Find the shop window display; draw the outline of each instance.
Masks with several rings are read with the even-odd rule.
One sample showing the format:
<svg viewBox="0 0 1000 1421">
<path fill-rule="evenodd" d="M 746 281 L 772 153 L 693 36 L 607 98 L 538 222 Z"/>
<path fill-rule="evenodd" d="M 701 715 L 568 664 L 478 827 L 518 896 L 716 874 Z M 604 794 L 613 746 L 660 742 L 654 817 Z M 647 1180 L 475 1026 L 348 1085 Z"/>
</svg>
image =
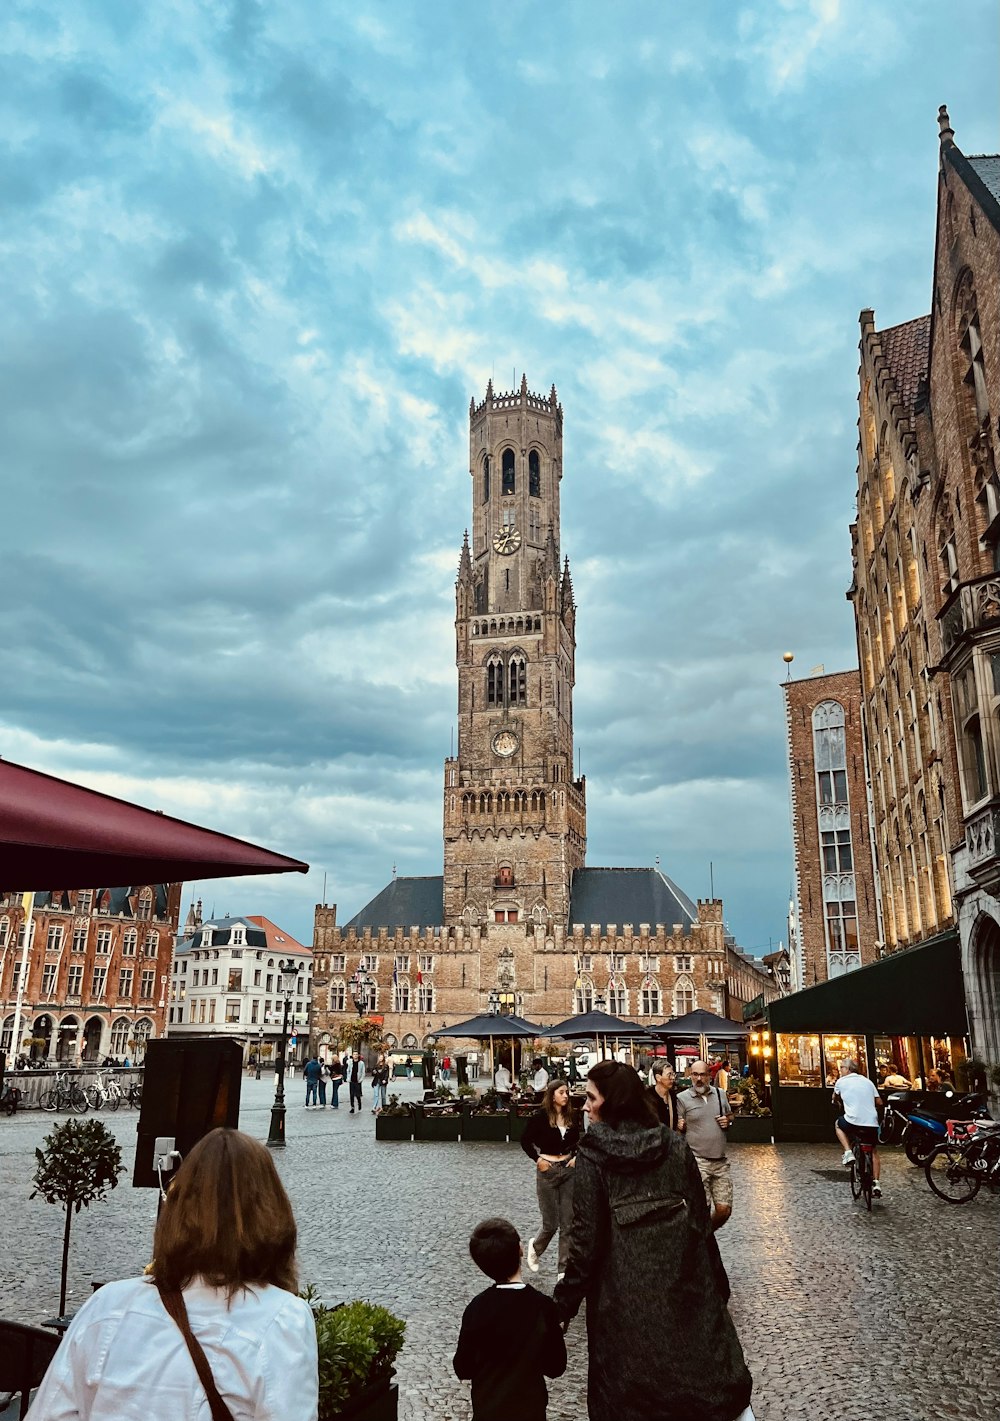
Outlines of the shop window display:
<svg viewBox="0 0 1000 1421">
<path fill-rule="evenodd" d="M 776 1038 L 777 1047 L 778 1079 L 782 1087 L 789 1086 L 823 1086 L 821 1066 L 820 1043 L 818 1035 L 798 1034 L 778 1034 Z"/>
</svg>

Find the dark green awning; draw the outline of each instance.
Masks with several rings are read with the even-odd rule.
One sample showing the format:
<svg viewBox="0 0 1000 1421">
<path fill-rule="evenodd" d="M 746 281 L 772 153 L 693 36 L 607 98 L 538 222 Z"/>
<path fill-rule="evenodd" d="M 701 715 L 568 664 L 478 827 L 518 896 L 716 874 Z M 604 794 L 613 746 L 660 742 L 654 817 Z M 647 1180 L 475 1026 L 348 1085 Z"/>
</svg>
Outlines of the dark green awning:
<svg viewBox="0 0 1000 1421">
<path fill-rule="evenodd" d="M 958 932 L 953 930 L 911 948 L 890 955 L 873 964 L 769 1003 L 765 1013 L 774 1032 L 849 1032 L 858 1034 L 963 1036 L 968 1033 L 967 1017 Z"/>
</svg>

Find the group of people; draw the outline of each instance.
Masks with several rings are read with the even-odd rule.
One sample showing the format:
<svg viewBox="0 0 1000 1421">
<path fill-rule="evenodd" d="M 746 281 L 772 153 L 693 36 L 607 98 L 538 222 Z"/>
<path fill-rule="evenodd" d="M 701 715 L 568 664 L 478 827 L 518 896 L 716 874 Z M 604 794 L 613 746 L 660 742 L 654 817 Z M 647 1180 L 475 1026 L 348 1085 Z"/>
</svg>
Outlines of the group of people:
<svg viewBox="0 0 1000 1421">
<path fill-rule="evenodd" d="M 363 1084 L 368 1073 L 364 1059 L 358 1050 L 351 1055 L 345 1054 L 342 1059 L 335 1054 L 323 1061 L 314 1055 L 306 1064 L 303 1071 L 306 1087 L 305 1109 L 327 1109 L 327 1087 L 331 1093 L 331 1109 L 339 1109 L 339 1093 L 344 1084 L 348 1086 L 350 1114 L 361 1113 L 363 1108 Z M 387 1090 L 391 1069 L 387 1056 L 381 1052 L 371 1073 L 372 1093 L 372 1113 L 377 1114 L 385 1107 Z"/>
</svg>

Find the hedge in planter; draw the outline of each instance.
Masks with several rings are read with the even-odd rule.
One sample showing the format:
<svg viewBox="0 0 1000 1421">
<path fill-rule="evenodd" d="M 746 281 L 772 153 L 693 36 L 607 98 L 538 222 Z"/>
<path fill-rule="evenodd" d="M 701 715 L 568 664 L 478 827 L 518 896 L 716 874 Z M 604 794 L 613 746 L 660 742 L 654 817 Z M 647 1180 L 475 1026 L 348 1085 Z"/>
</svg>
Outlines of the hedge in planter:
<svg viewBox="0 0 1000 1421">
<path fill-rule="evenodd" d="M 387 1105 L 376 1115 L 376 1140 L 412 1140 L 414 1132 L 414 1114 L 411 1106 L 401 1102 L 398 1094 L 393 1094 L 388 1097 Z"/>
<path fill-rule="evenodd" d="M 392 1379 L 394 1362 L 403 1344 L 406 1324 L 383 1307 L 359 1300 L 331 1308 L 315 1302 L 312 1290 L 307 1288 L 305 1295 L 311 1306 L 316 1324 L 319 1374 L 318 1421 L 394 1421 L 397 1411 L 397 1391 Z"/>
</svg>

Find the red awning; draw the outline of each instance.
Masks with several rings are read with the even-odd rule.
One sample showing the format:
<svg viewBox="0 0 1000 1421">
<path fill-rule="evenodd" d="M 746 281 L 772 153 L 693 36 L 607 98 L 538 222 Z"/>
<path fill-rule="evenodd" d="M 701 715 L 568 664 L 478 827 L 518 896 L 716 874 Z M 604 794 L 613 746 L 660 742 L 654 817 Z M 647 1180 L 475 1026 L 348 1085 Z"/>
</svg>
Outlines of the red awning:
<svg viewBox="0 0 1000 1421">
<path fill-rule="evenodd" d="M 0 759 L 0 886 L 10 891 L 41 891 L 59 888 L 114 887 L 295 871 L 308 872 L 307 864 L 248 843 Z"/>
</svg>

